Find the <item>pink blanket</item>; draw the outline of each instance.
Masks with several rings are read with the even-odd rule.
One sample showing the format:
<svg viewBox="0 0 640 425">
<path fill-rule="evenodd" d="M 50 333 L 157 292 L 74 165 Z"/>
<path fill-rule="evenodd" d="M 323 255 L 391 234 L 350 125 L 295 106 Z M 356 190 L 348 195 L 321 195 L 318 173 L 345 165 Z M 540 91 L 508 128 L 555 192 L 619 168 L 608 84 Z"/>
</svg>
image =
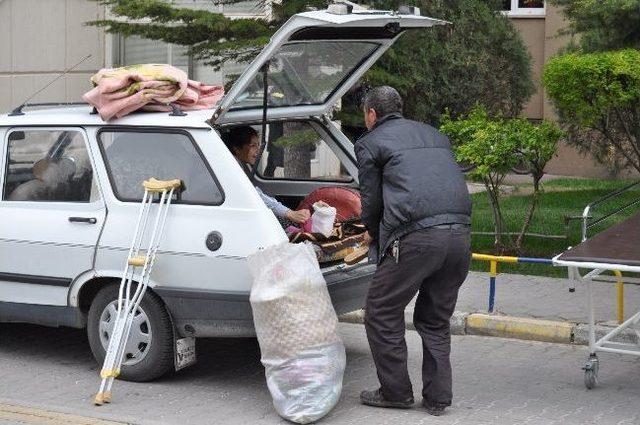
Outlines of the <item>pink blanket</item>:
<svg viewBox="0 0 640 425">
<path fill-rule="evenodd" d="M 114 117 L 119 118 L 139 109 L 151 111 L 171 111 L 170 103 L 178 105 L 182 110 L 210 109 L 216 105 L 224 95 L 224 88 L 220 86 L 212 86 L 188 79 L 187 74 L 183 71 L 170 65 L 156 64 L 143 64 L 111 69 L 102 69 L 91 78 L 94 88 L 83 95 L 83 99 L 91 105 L 95 107 L 103 120 L 107 121 Z"/>
</svg>

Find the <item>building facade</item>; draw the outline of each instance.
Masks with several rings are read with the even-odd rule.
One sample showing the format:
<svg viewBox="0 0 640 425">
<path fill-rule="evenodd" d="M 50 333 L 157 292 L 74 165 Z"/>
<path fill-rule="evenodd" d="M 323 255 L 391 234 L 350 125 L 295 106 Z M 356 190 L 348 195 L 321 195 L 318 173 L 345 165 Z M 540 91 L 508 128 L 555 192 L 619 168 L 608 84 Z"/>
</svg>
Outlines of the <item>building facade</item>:
<svg viewBox="0 0 640 425">
<path fill-rule="evenodd" d="M 67 102 L 80 101 L 82 94 L 91 88 L 89 77 L 101 68 L 138 63 L 169 63 L 186 71 L 191 78 L 213 84 L 223 83 L 229 75 L 242 72 L 242 65 L 227 65 L 218 72 L 185 56 L 184 47 L 132 37 L 127 38 L 106 34 L 102 30 L 83 24 L 89 21 L 104 18 L 108 12 L 105 7 L 96 2 L 84 0 L 0 0 L 0 111 L 11 110 L 62 73 L 88 55 L 92 55 L 35 97 L 30 102 Z M 565 24 L 561 12 L 543 0 L 503 0 L 503 10 L 520 32 L 532 56 L 532 68 L 536 91 L 523 111 L 525 116 L 534 120 L 555 118 L 553 106 L 545 96 L 540 82 L 544 64 L 568 42 L 567 38 L 557 33 Z M 548 166 L 548 173 L 589 177 L 613 177 L 607 169 L 563 143 L 559 149 L 559 155 Z M 258 17 L 269 19 L 271 11 L 260 8 L 258 0 L 248 0 L 233 4 L 214 5 L 210 0 L 172 0 L 172 3 L 187 7 L 214 10 L 231 17 Z"/>
<path fill-rule="evenodd" d="M 535 120 L 545 119 L 553 120 L 557 119 L 552 102 L 545 96 L 541 81 L 544 64 L 552 57 L 560 52 L 562 48 L 566 46 L 570 36 L 560 35 L 560 31 L 565 28 L 566 24 L 560 9 L 542 0 L 504 0 L 503 7 L 504 12 L 519 31 L 532 57 L 532 75 L 536 91 L 525 107 L 523 113 L 526 117 Z M 551 174 L 586 177 L 611 178 L 617 178 L 636 177 L 635 173 L 623 172 L 618 175 L 614 175 L 604 166 L 595 162 L 591 156 L 580 153 L 575 149 L 561 142 L 558 151 L 558 156 L 550 162 L 546 171 Z"/>
<path fill-rule="evenodd" d="M 214 84 L 223 83 L 227 75 L 241 73 L 242 66 L 229 65 L 219 71 L 214 71 L 209 67 L 191 60 L 186 56 L 184 47 L 132 37 L 126 38 L 106 33 L 100 29 L 85 25 L 88 21 L 104 19 L 108 12 L 105 7 L 97 2 L 81 0 L 0 0 L 0 112 L 10 111 L 85 57 L 89 57 L 32 99 L 30 102 L 79 102 L 83 93 L 91 88 L 90 77 L 100 68 L 139 63 L 169 63 L 186 71 L 191 78 Z M 172 3 L 192 8 L 205 8 L 217 11 L 231 17 L 258 17 L 269 18 L 271 10 L 258 7 L 258 1 L 254 0 L 225 5 L 215 5 L 209 0 L 173 0 Z"/>
</svg>

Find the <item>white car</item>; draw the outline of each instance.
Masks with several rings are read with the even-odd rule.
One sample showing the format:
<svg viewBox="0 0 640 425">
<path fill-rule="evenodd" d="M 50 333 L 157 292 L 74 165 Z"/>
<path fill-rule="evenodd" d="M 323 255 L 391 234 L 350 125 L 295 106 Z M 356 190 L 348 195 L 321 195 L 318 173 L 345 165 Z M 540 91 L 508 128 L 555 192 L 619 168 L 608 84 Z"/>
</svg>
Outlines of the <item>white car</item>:
<svg viewBox="0 0 640 425">
<path fill-rule="evenodd" d="M 0 185 L 0 321 L 87 328 L 89 342 L 97 361 L 102 362 L 111 333 L 119 284 L 134 229 L 142 192 L 141 181 L 150 177 L 183 180 L 185 189 L 172 205 L 150 285 L 136 317 L 128 344 L 121 378 L 137 381 L 151 380 L 180 365 L 175 345 L 201 337 L 245 337 L 254 335 L 249 295 L 252 282 L 245 258 L 260 248 L 287 241 L 281 225 L 254 190 L 254 184 L 293 207 L 315 188 L 330 186 L 359 187 L 353 145 L 328 116 L 341 97 L 406 29 L 433 26 L 444 22 L 416 15 L 387 12 L 347 12 L 315 11 L 295 15 L 278 31 L 255 61 L 246 69 L 215 111 L 159 113 L 140 112 L 105 123 L 88 106 L 35 109 L 25 105 L 0 118 Z M 354 266 L 326 265 L 323 272 L 337 313 L 343 313 L 361 308 L 375 266 L 365 262 Z M 255 182 L 250 181 L 218 135 L 225 127 L 242 124 L 261 125 L 266 112 L 267 147 L 256 172 Z M 286 149 L 276 140 L 313 140 L 305 149 Z M 265 76 L 268 80 L 267 101 L 263 102 Z"/>
</svg>

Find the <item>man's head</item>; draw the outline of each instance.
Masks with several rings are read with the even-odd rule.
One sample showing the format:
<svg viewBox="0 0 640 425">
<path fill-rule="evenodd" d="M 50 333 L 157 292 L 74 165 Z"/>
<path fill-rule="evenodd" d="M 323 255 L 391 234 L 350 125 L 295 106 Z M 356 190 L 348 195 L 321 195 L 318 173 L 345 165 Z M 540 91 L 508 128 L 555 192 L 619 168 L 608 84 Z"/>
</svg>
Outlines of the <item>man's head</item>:
<svg viewBox="0 0 640 425">
<path fill-rule="evenodd" d="M 252 166 L 256 164 L 260 148 L 258 132 L 250 126 L 239 126 L 231 129 L 223 138 L 226 145 L 236 158 L 243 162 Z"/>
<path fill-rule="evenodd" d="M 368 130 L 372 129 L 378 119 L 393 113 L 402 113 L 402 108 L 403 104 L 402 99 L 398 92 L 393 88 L 389 86 L 382 86 L 371 89 L 366 95 L 363 102 L 364 117 L 365 123 Z"/>
</svg>

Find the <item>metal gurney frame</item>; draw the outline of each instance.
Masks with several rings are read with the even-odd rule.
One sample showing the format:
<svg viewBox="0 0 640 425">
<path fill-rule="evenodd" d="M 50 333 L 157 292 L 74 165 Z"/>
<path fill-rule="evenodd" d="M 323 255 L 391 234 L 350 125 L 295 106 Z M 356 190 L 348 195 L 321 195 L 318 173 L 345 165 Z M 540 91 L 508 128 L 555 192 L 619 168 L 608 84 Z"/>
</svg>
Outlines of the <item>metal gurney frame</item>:
<svg viewBox="0 0 640 425">
<path fill-rule="evenodd" d="M 611 277 L 601 275 L 606 271 L 612 271 L 640 273 L 640 266 L 629 266 L 615 263 L 568 261 L 559 259 L 562 254 L 553 258 L 554 265 L 568 267 L 570 280 L 586 282 L 588 303 L 589 347 L 590 357 L 584 368 L 585 372 L 585 385 L 591 389 L 596 385 L 599 366 L 599 361 L 596 353 L 599 351 L 640 356 L 640 345 L 610 341 L 624 330 L 637 325 L 640 321 L 640 310 L 635 314 L 618 326 L 596 341 L 595 329 L 594 300 L 592 287 L 594 281 L 607 282 L 616 282 Z M 625 277 L 622 282 L 640 284 L 640 278 Z M 579 269 L 581 268 L 592 269 L 587 274 L 581 275 Z M 640 331 L 634 329 L 636 333 L 640 340 Z"/>
<path fill-rule="evenodd" d="M 592 207 L 602 202 L 613 198 L 630 189 L 640 185 L 639 181 L 588 205 L 583 212 L 582 235 L 582 243 L 553 258 L 553 265 L 568 267 L 569 280 L 586 283 L 588 303 L 589 359 L 584 368 L 586 387 L 590 389 L 596 385 L 599 368 L 598 351 L 640 356 L 640 331 L 635 327 L 640 321 L 640 310 L 596 341 L 595 324 L 593 282 L 620 282 L 632 284 L 640 284 L 640 277 L 623 276 L 621 272 L 640 273 L 640 212 L 625 220 L 590 238 L 586 238 L 588 228 L 602 222 L 614 214 L 640 203 L 640 196 L 616 211 L 596 220 L 592 224 L 588 224 Z M 633 329 L 637 337 L 636 344 L 612 341 L 617 335 L 629 328 Z M 579 269 L 591 270 L 582 276 Z M 605 275 L 607 271 L 614 272 L 615 276 Z"/>
</svg>

